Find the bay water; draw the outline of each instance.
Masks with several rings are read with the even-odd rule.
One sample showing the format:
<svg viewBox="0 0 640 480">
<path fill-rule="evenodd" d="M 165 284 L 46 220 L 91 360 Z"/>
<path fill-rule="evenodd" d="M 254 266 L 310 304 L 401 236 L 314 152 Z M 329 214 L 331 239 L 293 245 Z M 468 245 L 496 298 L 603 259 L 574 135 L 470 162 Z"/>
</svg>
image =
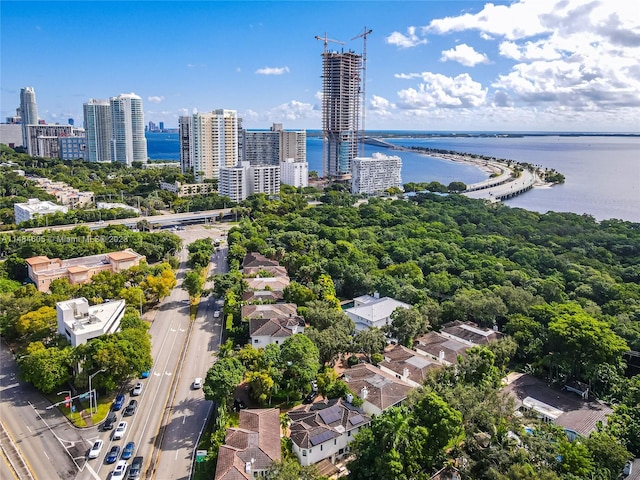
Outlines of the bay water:
<svg viewBox="0 0 640 480">
<path fill-rule="evenodd" d="M 590 215 L 599 220 L 615 218 L 640 223 L 640 136 L 570 135 L 476 136 L 423 136 L 423 132 L 379 132 L 383 134 L 394 133 L 394 138 L 384 138 L 390 143 L 405 147 L 415 146 L 478 154 L 524 162 L 556 170 L 565 175 L 566 183 L 547 188 L 537 188 L 504 202 L 509 205 L 543 213 L 548 211 L 567 212 Z M 432 157 L 415 152 L 399 151 L 365 145 L 365 156 L 380 152 L 390 155 L 398 155 L 403 159 L 402 182 L 424 182 L 437 181 L 446 185 L 453 181 L 461 181 L 467 184 L 474 183 L 487 178 L 487 174 L 473 166 Z M 168 133 L 147 133 L 148 153 L 151 160 L 179 160 L 178 134 Z M 310 169 L 322 174 L 322 139 L 317 136 L 307 135 L 307 159 Z"/>
</svg>

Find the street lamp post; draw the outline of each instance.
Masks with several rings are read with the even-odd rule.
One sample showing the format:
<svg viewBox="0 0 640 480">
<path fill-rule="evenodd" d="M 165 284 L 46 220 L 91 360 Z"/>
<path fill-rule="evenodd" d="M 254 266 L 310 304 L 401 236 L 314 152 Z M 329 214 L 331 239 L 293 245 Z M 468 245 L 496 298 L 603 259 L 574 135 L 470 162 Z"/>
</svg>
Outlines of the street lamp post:
<svg viewBox="0 0 640 480">
<path fill-rule="evenodd" d="M 89 389 L 90 409 L 90 414 L 92 415 L 94 414 L 93 409 L 94 402 L 93 399 L 93 392 L 91 384 L 92 380 L 93 377 L 99 373 L 105 372 L 106 370 L 107 369 L 102 369 L 98 371 L 91 375 L 89 375 Z M 96 406 L 96 413 L 97 411 L 97 404 Z"/>
</svg>

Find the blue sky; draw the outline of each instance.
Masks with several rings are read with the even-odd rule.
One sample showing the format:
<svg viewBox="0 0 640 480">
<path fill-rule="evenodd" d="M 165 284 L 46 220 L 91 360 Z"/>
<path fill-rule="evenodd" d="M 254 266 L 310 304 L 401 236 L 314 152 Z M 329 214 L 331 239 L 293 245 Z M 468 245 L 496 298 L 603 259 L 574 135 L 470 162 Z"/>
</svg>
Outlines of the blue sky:
<svg viewBox="0 0 640 480">
<path fill-rule="evenodd" d="M 221 108 L 238 110 L 246 128 L 267 128 L 275 121 L 287 128 L 320 129 L 321 55 L 324 43 L 313 38 L 317 35 L 343 41 L 345 46 L 329 42 L 329 48 L 362 51 L 362 39 L 351 40 L 366 28 L 374 31 L 367 37 L 366 128 L 461 131 L 565 131 L 640 132 L 640 9 L 630 0 L 567 0 L 463 1 L 119 1 L 34 2 L 1 0 L 1 117 L 14 116 L 21 86 L 35 87 L 40 119 L 64 123 L 70 117 L 82 125 L 82 104 L 92 98 L 105 98 L 132 91 L 144 99 L 145 120 L 176 127 L 178 115 Z"/>
</svg>

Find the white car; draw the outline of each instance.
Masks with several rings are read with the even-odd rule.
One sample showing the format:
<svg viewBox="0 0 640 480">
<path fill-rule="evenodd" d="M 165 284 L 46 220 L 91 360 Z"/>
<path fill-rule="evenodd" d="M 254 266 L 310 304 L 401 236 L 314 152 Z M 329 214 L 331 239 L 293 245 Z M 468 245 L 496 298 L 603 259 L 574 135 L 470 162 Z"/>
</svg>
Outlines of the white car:
<svg viewBox="0 0 640 480">
<path fill-rule="evenodd" d="M 118 424 L 118 425 L 115 430 L 113 436 L 113 440 L 118 440 L 122 439 L 127 429 L 127 421 L 123 421 Z"/>
<path fill-rule="evenodd" d="M 138 382 L 133 389 L 131 394 L 132 396 L 136 396 L 141 395 L 143 387 L 143 384 L 140 382 Z"/>
<path fill-rule="evenodd" d="M 120 460 L 117 464 L 116 467 L 111 476 L 111 480 L 122 479 L 124 479 L 128 467 L 128 463 L 124 460 Z"/>
<path fill-rule="evenodd" d="M 93 445 L 89 452 L 88 458 L 90 459 L 94 459 L 98 457 L 100 453 L 103 446 L 103 441 L 101 440 L 96 440 Z"/>
<path fill-rule="evenodd" d="M 218 310 L 216 310 L 213 315 L 214 318 L 219 318 L 220 316 L 220 311 Z"/>
<path fill-rule="evenodd" d="M 198 389 L 202 388 L 202 378 L 198 377 L 194 379 L 193 385 L 193 389 Z"/>
</svg>

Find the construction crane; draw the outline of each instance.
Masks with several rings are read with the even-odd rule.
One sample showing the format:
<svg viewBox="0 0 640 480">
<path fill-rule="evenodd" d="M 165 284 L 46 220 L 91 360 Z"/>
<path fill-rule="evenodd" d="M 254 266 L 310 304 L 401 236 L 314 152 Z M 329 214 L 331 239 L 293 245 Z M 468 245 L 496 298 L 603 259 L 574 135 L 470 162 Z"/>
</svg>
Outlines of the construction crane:
<svg viewBox="0 0 640 480">
<path fill-rule="evenodd" d="M 372 29 L 367 30 L 367 28 L 365 25 L 363 32 L 362 32 L 350 40 L 355 40 L 359 38 L 363 38 L 362 73 L 363 71 L 362 80 L 362 94 L 361 125 L 361 132 L 360 136 L 361 146 L 361 156 L 364 157 L 365 155 L 365 121 L 366 99 L 365 91 L 366 87 L 366 44 L 367 36 L 372 33 Z"/>
<path fill-rule="evenodd" d="M 328 102 L 327 82 L 325 81 L 326 71 L 325 73 L 327 53 L 327 47 L 329 42 L 344 45 L 345 43 L 341 41 L 328 38 L 326 31 L 323 37 L 315 35 L 315 39 L 323 41 L 324 48 L 323 51 L 323 97 L 322 101 L 323 109 L 323 177 L 327 177 L 328 173 L 327 144 L 327 132 L 328 126 L 326 123 L 326 113 L 329 107 Z"/>
</svg>

